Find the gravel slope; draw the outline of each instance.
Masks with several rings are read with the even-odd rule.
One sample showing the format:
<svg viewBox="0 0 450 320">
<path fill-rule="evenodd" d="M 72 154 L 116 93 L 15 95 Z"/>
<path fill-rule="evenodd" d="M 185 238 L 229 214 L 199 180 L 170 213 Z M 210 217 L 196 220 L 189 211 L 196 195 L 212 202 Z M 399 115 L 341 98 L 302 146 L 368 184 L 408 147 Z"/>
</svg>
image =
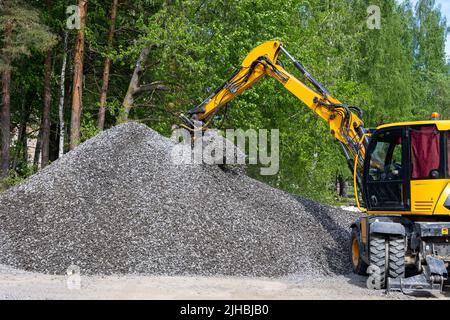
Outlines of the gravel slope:
<svg viewBox="0 0 450 320">
<path fill-rule="evenodd" d="M 64 274 L 69 266 L 74 264 L 80 267 L 82 274 L 124 274 L 135 273 L 151 275 L 214 275 L 265 276 L 346 274 L 350 269 L 348 258 L 349 225 L 359 215 L 286 194 L 248 177 L 234 172 L 225 172 L 216 166 L 198 165 L 172 165 L 169 154 L 174 143 L 141 124 L 128 123 L 108 130 L 81 145 L 21 184 L 0 195 L 0 263 L 31 271 Z"/>
</svg>

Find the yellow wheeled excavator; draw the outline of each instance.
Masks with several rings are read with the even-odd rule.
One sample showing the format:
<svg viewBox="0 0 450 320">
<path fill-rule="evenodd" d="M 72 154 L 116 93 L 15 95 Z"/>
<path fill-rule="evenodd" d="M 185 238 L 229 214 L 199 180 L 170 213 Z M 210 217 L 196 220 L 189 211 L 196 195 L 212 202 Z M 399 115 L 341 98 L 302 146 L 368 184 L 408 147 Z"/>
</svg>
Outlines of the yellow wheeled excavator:
<svg viewBox="0 0 450 320">
<path fill-rule="evenodd" d="M 373 129 L 365 128 L 362 119 L 362 112 L 359 108 L 346 105 L 333 97 L 323 85 L 312 76 L 304 66 L 291 55 L 279 41 L 269 41 L 258 46 L 251 51 L 232 75 L 198 106 L 184 114 L 178 114 L 184 122 L 180 125 L 191 132 L 208 129 L 217 112 L 229 102 L 266 75 L 275 79 L 309 108 L 329 124 L 331 134 L 339 143 L 354 178 L 356 202 L 361 211 L 367 213 L 351 225 L 351 239 L 350 256 L 354 272 L 361 274 L 370 273 L 371 284 L 376 288 L 407 290 L 430 289 L 443 289 L 447 281 L 450 258 L 449 230 L 450 226 L 450 121 L 439 120 L 436 113 L 431 121 L 415 121 L 386 124 Z M 302 82 L 286 70 L 279 58 L 281 54 L 285 55 L 303 75 L 306 81 Z"/>
</svg>

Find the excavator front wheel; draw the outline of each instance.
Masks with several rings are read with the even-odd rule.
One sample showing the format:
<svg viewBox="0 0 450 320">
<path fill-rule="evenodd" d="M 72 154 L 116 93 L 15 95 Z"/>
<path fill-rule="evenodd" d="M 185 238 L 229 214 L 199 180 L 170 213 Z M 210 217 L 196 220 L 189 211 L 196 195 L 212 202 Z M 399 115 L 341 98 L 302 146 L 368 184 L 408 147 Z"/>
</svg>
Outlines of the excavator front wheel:
<svg viewBox="0 0 450 320">
<path fill-rule="evenodd" d="M 351 238 L 351 260 L 353 272 L 360 275 L 365 275 L 368 265 L 363 261 L 361 257 L 360 246 L 360 234 L 357 229 L 352 229 Z"/>
<path fill-rule="evenodd" d="M 370 265 L 376 267 L 376 272 L 372 273 L 370 276 L 375 284 L 375 289 L 382 289 L 386 288 L 387 278 L 404 278 L 405 274 L 405 237 L 399 236 L 373 235 L 370 240 Z"/>
<path fill-rule="evenodd" d="M 369 246 L 370 248 L 370 254 L 369 252 L 371 269 L 373 272 L 369 276 L 373 284 L 373 289 L 384 289 L 386 284 L 386 280 L 388 272 L 387 271 L 389 250 L 388 247 L 389 242 L 384 235 L 373 235 L 370 240 Z"/>
</svg>

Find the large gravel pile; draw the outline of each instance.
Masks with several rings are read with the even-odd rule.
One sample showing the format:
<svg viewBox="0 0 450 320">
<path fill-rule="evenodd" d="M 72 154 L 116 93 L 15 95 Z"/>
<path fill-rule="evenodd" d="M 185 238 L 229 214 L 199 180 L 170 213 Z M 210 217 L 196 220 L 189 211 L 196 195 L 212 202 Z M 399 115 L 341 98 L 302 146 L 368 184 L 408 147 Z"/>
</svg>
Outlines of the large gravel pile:
<svg viewBox="0 0 450 320">
<path fill-rule="evenodd" d="M 171 275 L 239 275 L 256 276 L 321 275 L 347 273 L 349 269 L 348 249 L 349 225 L 358 215 L 289 195 L 243 175 L 223 170 L 216 166 L 198 165 L 172 165 L 169 154 L 174 143 L 143 125 L 128 123 L 113 128 L 86 142 L 23 183 L 0 196 L 0 262 L 26 270 L 62 274 L 73 263 L 85 274 L 137 273 Z"/>
</svg>

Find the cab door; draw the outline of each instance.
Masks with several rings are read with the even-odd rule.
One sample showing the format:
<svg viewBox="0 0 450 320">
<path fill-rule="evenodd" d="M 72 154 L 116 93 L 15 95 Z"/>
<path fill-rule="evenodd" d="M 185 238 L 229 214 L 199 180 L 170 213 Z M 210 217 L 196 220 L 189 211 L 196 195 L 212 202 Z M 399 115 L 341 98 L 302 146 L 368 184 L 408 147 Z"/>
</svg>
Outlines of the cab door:
<svg viewBox="0 0 450 320">
<path fill-rule="evenodd" d="M 369 145 L 364 168 L 365 201 L 369 211 L 406 211 L 410 209 L 409 166 L 409 161 L 407 131 L 405 128 L 394 127 L 379 130 L 373 134 Z"/>
</svg>

